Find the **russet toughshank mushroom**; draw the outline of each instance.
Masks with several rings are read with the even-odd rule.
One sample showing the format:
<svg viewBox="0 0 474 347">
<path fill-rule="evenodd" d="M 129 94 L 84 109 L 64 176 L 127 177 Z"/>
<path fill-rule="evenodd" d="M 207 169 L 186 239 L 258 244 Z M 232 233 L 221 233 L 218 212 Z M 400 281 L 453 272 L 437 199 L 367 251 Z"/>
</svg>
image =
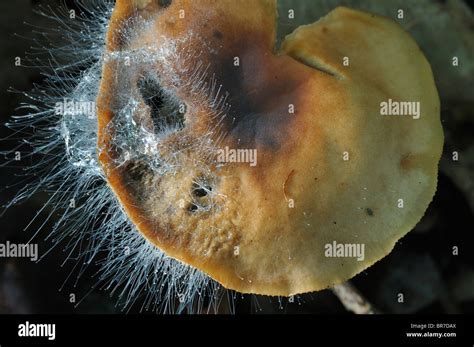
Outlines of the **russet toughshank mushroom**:
<svg viewBox="0 0 474 347">
<path fill-rule="evenodd" d="M 423 215 L 436 190 L 437 168 L 443 144 L 439 99 L 430 65 L 411 36 L 391 19 L 342 7 L 337 8 L 315 23 L 297 28 L 276 48 L 276 0 L 117 0 L 109 25 L 100 92 L 98 97 L 99 125 L 98 152 L 108 183 L 130 219 L 147 240 L 169 256 L 199 269 L 226 287 L 242 292 L 285 296 L 327 288 L 347 280 L 387 255 L 398 240 L 414 227 Z M 217 160 L 223 149 L 235 156 L 226 160 Z M 256 154 L 256 165 L 249 165 L 247 152 Z M 389 104 L 398 105 L 396 112 L 381 112 Z"/>
</svg>

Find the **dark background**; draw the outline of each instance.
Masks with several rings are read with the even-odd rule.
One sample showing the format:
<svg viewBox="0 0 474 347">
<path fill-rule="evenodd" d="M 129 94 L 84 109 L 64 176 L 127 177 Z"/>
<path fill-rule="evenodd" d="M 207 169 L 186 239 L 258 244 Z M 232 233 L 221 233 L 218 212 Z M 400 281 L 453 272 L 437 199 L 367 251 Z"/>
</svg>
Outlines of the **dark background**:
<svg viewBox="0 0 474 347">
<path fill-rule="evenodd" d="M 280 0 L 279 38 L 289 33 L 300 24 L 312 22 L 340 3 L 394 17 L 398 8 L 405 9 L 405 20 L 400 23 L 412 33 L 432 64 L 441 98 L 442 120 L 446 138 L 444 153 L 440 166 L 438 191 L 425 216 L 415 229 L 400 241 L 391 254 L 351 280 L 372 304 L 384 313 L 449 313 L 474 312 L 474 234 L 473 219 L 474 197 L 474 144 L 472 140 L 474 128 L 474 96 L 472 78 L 474 74 L 474 49 L 472 8 L 461 0 L 436 1 L 432 0 L 392 1 L 317 1 Z M 76 284 L 74 274 L 59 291 L 71 270 L 72 264 L 60 267 L 65 255 L 58 246 L 44 260 L 37 264 L 24 259 L 0 259 L 0 313 L 107 313 L 122 312 L 108 292 L 97 290 L 88 293 L 95 280 L 92 276 L 96 269 L 92 266 Z M 5 123 L 11 115 L 21 113 L 15 110 L 25 98 L 18 94 L 6 92 L 9 87 L 27 91 L 36 83 L 41 83 L 42 77 L 37 69 L 13 66 L 15 57 L 23 57 L 33 43 L 27 39 L 37 37 L 24 22 L 44 28 L 52 25 L 51 21 L 33 12 L 41 5 L 58 6 L 59 1 L 28 0 L 0 1 L 0 122 Z M 234 311 L 238 313 L 262 312 L 267 313 L 341 313 L 347 312 L 330 290 L 298 296 L 293 304 L 284 299 L 230 294 L 235 303 Z M 44 218 L 40 218 L 26 231 L 22 231 L 48 198 L 48 194 L 39 192 L 23 203 L 8 209 L 0 220 L 0 242 L 26 243 Z M 8 166 L 0 170 L 0 186 L 4 188 L 18 180 L 16 175 L 21 174 L 21 167 Z M 54 223 L 52 218 L 36 240 L 40 245 L 40 255 L 50 248 L 49 242 L 41 242 Z M 0 189 L 0 204 L 6 204 L 13 197 L 17 188 Z M 15 148 L 16 142 L 7 138 L 0 143 L 0 151 Z M 290 21 L 284 17 L 290 7 L 295 10 L 297 20 Z M 78 299 L 85 298 L 77 307 L 68 301 L 72 292 Z M 5 138 L 12 133 L 6 127 L 0 127 L 0 137 Z M 224 298 L 219 312 L 229 312 L 228 301 Z M 452 56 L 458 56 L 461 62 L 457 68 L 451 65 Z M 451 161 L 452 151 L 459 151 L 459 162 Z M 397 293 L 404 293 L 405 303 L 397 303 Z M 452 255 L 452 246 L 459 246 L 459 256 Z M 69 8 L 75 8 L 74 1 L 64 1 Z M 138 312 L 138 307 L 132 307 L 131 312 Z M 21 161 L 18 166 L 29 164 Z"/>
</svg>

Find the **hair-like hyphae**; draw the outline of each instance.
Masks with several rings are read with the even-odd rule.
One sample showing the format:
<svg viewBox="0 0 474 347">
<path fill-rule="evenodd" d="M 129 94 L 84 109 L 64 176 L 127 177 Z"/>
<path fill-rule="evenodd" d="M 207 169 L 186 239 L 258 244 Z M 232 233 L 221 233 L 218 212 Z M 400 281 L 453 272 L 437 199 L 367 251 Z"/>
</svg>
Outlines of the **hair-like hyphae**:
<svg viewBox="0 0 474 347">
<path fill-rule="evenodd" d="M 97 142 L 97 116 L 94 108 L 100 82 L 103 59 L 108 59 L 104 53 L 105 38 L 109 19 L 115 3 L 111 0 L 76 1 L 80 11 L 68 9 L 64 4 L 54 9 L 41 10 L 40 14 L 49 18 L 53 25 L 41 30 L 34 53 L 28 55 L 28 66 L 42 70 L 44 82 L 23 93 L 30 101 L 18 107 L 21 115 L 14 116 L 7 126 L 15 132 L 9 139 L 15 136 L 21 137 L 19 146 L 4 154 L 9 158 L 21 148 L 24 157 L 34 158 L 33 165 L 25 168 L 25 178 L 36 176 L 37 180 L 23 186 L 6 208 L 31 197 L 38 191 L 47 191 L 50 197 L 34 219 L 40 218 L 42 211 L 51 211 L 33 236 L 32 240 L 55 214 L 60 214 L 48 238 L 53 247 L 63 247 L 67 261 L 75 263 L 72 273 L 80 277 L 87 266 L 93 262 L 99 264 L 100 268 L 94 288 L 106 288 L 118 297 L 118 304 L 126 310 L 139 300 L 142 309 L 165 313 L 198 312 L 205 310 L 216 310 L 222 295 L 221 287 L 200 271 L 167 256 L 143 237 L 128 219 L 121 206 L 108 186 L 98 161 Z M 157 140 L 141 126 L 122 127 L 119 135 L 115 140 L 120 146 L 130 146 L 130 141 Z M 172 131 L 177 122 L 162 125 L 161 132 Z M 196 72 L 200 80 L 205 79 L 206 71 Z M 210 84 L 200 84 L 209 90 Z M 150 159 L 151 168 L 156 163 Z M 132 95 L 128 103 L 133 104 Z M 219 92 L 206 90 L 211 94 Z M 162 54 L 171 54 L 169 50 Z"/>
</svg>

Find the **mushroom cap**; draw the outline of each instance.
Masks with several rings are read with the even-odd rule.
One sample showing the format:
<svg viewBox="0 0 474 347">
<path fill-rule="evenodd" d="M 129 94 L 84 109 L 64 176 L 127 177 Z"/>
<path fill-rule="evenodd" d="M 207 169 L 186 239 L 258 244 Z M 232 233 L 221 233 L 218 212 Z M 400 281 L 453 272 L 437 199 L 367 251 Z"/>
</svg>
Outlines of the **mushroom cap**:
<svg viewBox="0 0 474 347">
<path fill-rule="evenodd" d="M 314 24 L 302 26 L 286 37 L 279 51 L 275 46 L 277 10 L 275 0 L 208 0 L 192 1 L 118 0 L 109 27 L 98 105 L 99 115 L 99 158 L 109 185 L 131 220 L 145 237 L 169 256 L 201 270 L 226 287 L 245 293 L 286 296 L 328 288 L 347 280 L 387 255 L 395 245 L 422 217 L 436 190 L 437 170 L 443 143 L 439 99 L 430 66 L 417 44 L 398 24 L 388 18 L 339 7 Z M 168 132 L 152 124 L 154 113 L 137 86 L 142 78 L 154 79 L 164 97 L 160 102 L 186 105 L 187 110 L 181 125 Z M 132 154 L 119 140 L 124 118 L 158 134 L 160 139 L 153 149 L 160 159 L 161 171 L 152 169 L 145 158 Z M 225 149 L 255 149 L 258 161 L 254 167 L 247 162 L 218 162 L 214 151 Z M 381 115 L 381 103 L 390 101 L 420 103 L 420 117 Z M 336 245 L 363 245 L 364 256 L 328 256 L 327 248 Z"/>
</svg>

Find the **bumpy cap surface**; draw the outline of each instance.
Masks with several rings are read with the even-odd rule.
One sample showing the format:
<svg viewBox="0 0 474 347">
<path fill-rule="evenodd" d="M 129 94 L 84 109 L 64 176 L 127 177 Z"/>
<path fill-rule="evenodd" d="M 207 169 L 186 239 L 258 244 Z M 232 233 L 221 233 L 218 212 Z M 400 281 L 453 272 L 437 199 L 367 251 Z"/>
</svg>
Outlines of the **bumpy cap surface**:
<svg viewBox="0 0 474 347">
<path fill-rule="evenodd" d="M 110 22 L 99 98 L 99 156 L 108 182 L 129 217 L 144 236 L 168 255 L 203 271 L 226 287 L 242 292 L 276 295 L 289 295 L 323 289 L 345 281 L 388 254 L 396 242 L 420 220 L 436 190 L 437 168 L 443 144 L 439 100 L 430 66 L 414 40 L 398 24 L 387 18 L 339 7 L 314 24 L 300 27 L 285 39 L 280 50 L 275 47 L 277 9 L 275 0 L 172 0 L 118 0 Z"/>
</svg>

